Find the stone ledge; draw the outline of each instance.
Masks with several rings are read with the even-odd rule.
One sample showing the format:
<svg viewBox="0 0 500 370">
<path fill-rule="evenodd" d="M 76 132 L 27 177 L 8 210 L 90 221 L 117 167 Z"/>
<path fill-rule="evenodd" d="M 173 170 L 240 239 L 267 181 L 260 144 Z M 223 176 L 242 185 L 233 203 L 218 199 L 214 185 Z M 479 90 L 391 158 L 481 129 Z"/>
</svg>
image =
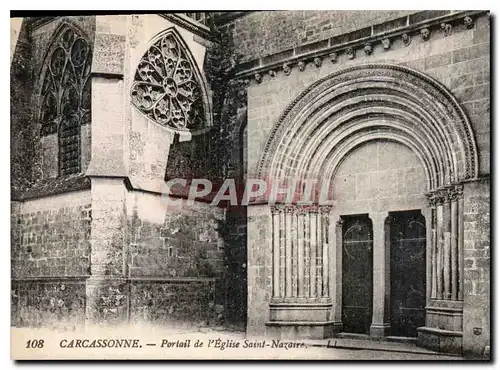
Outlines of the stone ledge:
<svg viewBox="0 0 500 370">
<path fill-rule="evenodd" d="M 320 321 L 316 322 L 312 321 L 268 321 L 264 324 L 267 326 L 316 326 L 329 325 L 333 325 L 336 323 L 333 321 Z"/>
<path fill-rule="evenodd" d="M 417 346 L 440 352 L 458 354 L 462 355 L 462 332 L 453 331 L 427 327 L 421 327 L 417 329 L 418 334 L 417 341 Z"/>
<path fill-rule="evenodd" d="M 437 335 L 446 336 L 461 337 L 463 336 L 462 332 L 454 331 L 447 330 L 443 329 L 428 327 L 419 327 L 421 328 L 417 328 L 418 333 L 423 332 L 431 333 Z"/>
<path fill-rule="evenodd" d="M 40 180 L 27 189 L 23 191 L 13 189 L 11 199 L 13 201 L 19 201 L 50 196 L 82 190 L 90 189 L 91 187 L 90 179 L 81 173 L 79 174 Z"/>
</svg>

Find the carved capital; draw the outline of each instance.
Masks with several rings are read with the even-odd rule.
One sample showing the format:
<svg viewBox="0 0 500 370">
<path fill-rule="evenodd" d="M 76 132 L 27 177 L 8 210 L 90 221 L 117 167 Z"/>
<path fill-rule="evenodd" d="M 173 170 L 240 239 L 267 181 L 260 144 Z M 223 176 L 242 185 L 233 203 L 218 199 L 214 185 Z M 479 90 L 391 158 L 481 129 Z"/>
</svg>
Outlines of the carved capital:
<svg viewBox="0 0 500 370">
<path fill-rule="evenodd" d="M 459 184 L 455 184 L 457 185 L 453 185 L 449 190 L 449 196 L 452 201 L 458 201 L 458 200 L 463 198 L 463 185 Z"/>
<path fill-rule="evenodd" d="M 272 214 L 278 214 L 283 212 L 284 210 L 284 209 L 283 205 L 279 204 L 274 204 L 276 205 L 271 205 L 270 209 Z"/>
<path fill-rule="evenodd" d="M 440 201 L 442 200 L 438 191 L 432 191 L 430 192 L 425 194 L 425 197 L 426 195 L 430 207 L 435 207 L 442 202 Z"/>
<path fill-rule="evenodd" d="M 319 208 L 319 212 L 323 214 L 329 214 L 331 212 L 332 208 L 332 206 L 320 206 Z"/>
</svg>

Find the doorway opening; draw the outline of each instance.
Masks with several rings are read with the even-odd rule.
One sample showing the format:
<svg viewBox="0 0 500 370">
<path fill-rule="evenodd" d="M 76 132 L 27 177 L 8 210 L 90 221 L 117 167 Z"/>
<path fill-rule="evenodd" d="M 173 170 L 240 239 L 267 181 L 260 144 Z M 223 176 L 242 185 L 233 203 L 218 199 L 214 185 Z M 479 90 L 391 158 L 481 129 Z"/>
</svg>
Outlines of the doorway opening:
<svg viewBox="0 0 500 370">
<path fill-rule="evenodd" d="M 390 280 L 391 288 L 390 293 L 391 335 L 402 337 L 417 337 L 417 327 L 425 326 L 426 282 L 426 236 L 425 219 L 419 210 L 414 211 L 390 212 Z"/>
<path fill-rule="evenodd" d="M 342 311 L 343 331 L 349 333 L 368 334 L 372 319 L 373 291 L 373 240 L 372 223 L 368 215 L 357 215 L 355 216 L 342 216 L 343 221 L 342 232 L 343 236 L 342 255 Z"/>
</svg>

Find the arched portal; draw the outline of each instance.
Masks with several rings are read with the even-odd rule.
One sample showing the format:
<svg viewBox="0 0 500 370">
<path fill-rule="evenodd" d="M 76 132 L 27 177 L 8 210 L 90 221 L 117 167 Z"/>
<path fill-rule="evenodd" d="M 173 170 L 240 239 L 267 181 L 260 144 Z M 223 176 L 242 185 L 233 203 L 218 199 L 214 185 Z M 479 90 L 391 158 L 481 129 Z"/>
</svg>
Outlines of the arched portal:
<svg viewBox="0 0 500 370">
<path fill-rule="evenodd" d="M 402 254 L 410 258 L 423 258 L 425 262 L 411 265 L 421 270 L 411 272 L 421 277 L 425 284 L 419 284 L 420 291 L 414 294 L 426 297 L 418 307 L 404 307 L 412 299 L 397 296 L 392 302 L 403 302 L 400 310 L 426 311 L 425 326 L 459 333 L 462 329 L 461 315 L 463 296 L 463 214 L 462 181 L 477 178 L 478 156 L 472 129 L 467 117 L 455 98 L 443 85 L 422 73 L 406 67 L 382 64 L 352 66 L 328 76 L 312 84 L 287 107 L 270 134 L 256 172 L 261 177 L 274 182 L 292 178 L 304 183 L 311 180 L 330 186 L 335 183 L 338 171 L 349 157 L 371 143 L 391 143 L 395 162 L 399 153 L 410 153 L 420 176 L 413 184 L 419 184 L 415 202 L 379 201 L 377 206 L 352 207 L 341 198 L 326 206 L 314 197 L 312 205 L 288 204 L 271 206 L 272 221 L 273 285 L 268 326 L 273 329 L 295 325 L 295 333 L 314 328 L 319 336 L 328 336 L 334 331 L 342 331 L 342 239 L 346 217 L 358 215 L 369 218 L 373 229 L 373 305 L 369 335 L 384 336 L 391 334 L 391 285 L 401 286 L 408 283 L 391 277 L 391 271 L 403 271 L 390 263 L 391 243 L 408 251 L 413 228 L 403 226 L 418 218 L 426 233 L 418 233 L 419 252 Z M 400 314 L 398 332 L 404 332 L 408 325 L 401 322 L 414 319 Z M 392 186 L 391 177 L 377 174 L 376 181 Z M 407 332 L 415 334 L 423 322 L 421 316 Z M 361 182 L 355 186 L 367 187 Z"/>
</svg>

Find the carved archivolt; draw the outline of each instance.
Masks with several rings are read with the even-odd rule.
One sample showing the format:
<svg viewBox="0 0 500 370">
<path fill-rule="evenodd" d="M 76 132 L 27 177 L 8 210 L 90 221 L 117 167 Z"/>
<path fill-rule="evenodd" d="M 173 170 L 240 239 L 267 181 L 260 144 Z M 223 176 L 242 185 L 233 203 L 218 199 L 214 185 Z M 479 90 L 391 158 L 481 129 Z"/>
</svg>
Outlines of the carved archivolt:
<svg viewBox="0 0 500 370">
<path fill-rule="evenodd" d="M 209 125 L 206 118 L 206 97 L 200 75 L 191 55 L 178 34 L 174 29 L 170 29 L 151 45 L 139 62 L 132 87 L 131 93 L 133 105 L 149 118 L 159 124 L 175 130 L 186 131 L 195 131 Z"/>
<path fill-rule="evenodd" d="M 470 123 L 464 112 L 450 92 L 440 83 L 421 73 L 406 67 L 382 64 L 371 64 L 351 67 L 332 74 L 316 82 L 297 97 L 286 109 L 273 129 L 267 142 L 257 170 L 258 176 L 272 178 L 295 177 L 330 181 L 334 177 L 336 169 L 346 155 L 359 145 L 372 140 L 391 140 L 407 146 L 420 158 L 427 176 L 429 190 L 477 177 L 478 162 L 476 145 Z"/>
</svg>

